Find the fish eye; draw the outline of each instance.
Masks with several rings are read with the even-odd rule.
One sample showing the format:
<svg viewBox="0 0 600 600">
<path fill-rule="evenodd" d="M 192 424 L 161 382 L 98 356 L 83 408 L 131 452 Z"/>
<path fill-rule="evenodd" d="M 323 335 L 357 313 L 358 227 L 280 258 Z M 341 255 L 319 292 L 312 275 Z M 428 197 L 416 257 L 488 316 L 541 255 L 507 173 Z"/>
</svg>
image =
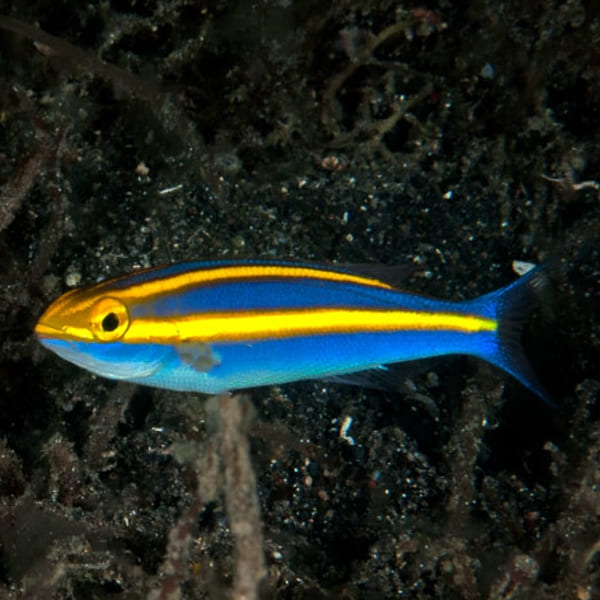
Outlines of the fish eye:
<svg viewBox="0 0 600 600">
<path fill-rule="evenodd" d="M 124 335 L 128 328 L 130 323 L 130 318 L 127 308 L 124 303 L 119 300 L 114 298 L 107 297 L 99 300 L 90 308 L 90 328 L 95 338 L 100 341 L 115 341 L 119 339 Z"/>
<path fill-rule="evenodd" d="M 119 324 L 119 320 L 117 316 L 114 312 L 111 312 L 106 315 L 102 321 L 101 325 L 104 332 L 111 332 L 117 329 Z"/>
</svg>

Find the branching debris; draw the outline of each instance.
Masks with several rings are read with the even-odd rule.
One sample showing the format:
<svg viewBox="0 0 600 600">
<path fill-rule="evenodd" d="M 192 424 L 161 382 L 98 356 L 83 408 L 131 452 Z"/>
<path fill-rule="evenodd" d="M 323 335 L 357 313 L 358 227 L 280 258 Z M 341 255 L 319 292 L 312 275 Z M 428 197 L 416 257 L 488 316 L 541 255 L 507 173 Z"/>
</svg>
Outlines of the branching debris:
<svg viewBox="0 0 600 600">
<path fill-rule="evenodd" d="M 234 598 L 241 600 L 255 600 L 258 596 L 258 584 L 265 574 L 263 551 L 262 529 L 256 485 L 256 478 L 250 460 L 248 440 L 246 434 L 248 422 L 248 414 L 251 406 L 246 397 L 224 395 L 219 398 L 220 436 L 220 449 L 223 462 L 225 478 L 225 507 L 235 541 L 235 567 Z"/>
<path fill-rule="evenodd" d="M 180 597 L 181 585 L 190 578 L 189 554 L 193 540 L 192 531 L 200 512 L 207 504 L 216 500 L 218 495 L 223 495 L 225 511 L 235 546 L 234 557 L 232 598 L 236 600 L 256 600 L 259 596 L 259 586 L 266 573 L 264 560 L 262 526 L 255 474 L 251 463 L 247 431 L 251 404 L 246 396 L 223 395 L 207 401 L 206 406 L 209 418 L 217 428 L 198 449 L 198 456 L 195 462 L 198 481 L 197 497 L 169 533 L 167 551 L 160 572 L 161 585 L 148 596 L 149 600 L 175 600 Z"/>
<path fill-rule="evenodd" d="M 396 22 L 365 41 L 362 32 L 355 28 L 341 30 L 340 35 L 340 42 L 349 59 L 347 66 L 330 78 L 328 86 L 323 93 L 321 121 L 334 136 L 330 146 L 336 148 L 351 146 L 359 137 L 365 139 L 367 152 L 380 154 L 387 160 L 393 161 L 394 157 L 384 142 L 384 137 L 392 132 L 402 120 L 415 129 L 426 138 L 432 136 L 414 115 L 409 114 L 411 109 L 421 104 L 434 90 L 434 83 L 412 68 L 408 64 L 395 60 L 380 60 L 375 54 L 383 45 L 400 36 L 409 41 L 413 38 L 415 28 L 423 38 L 446 27 L 441 20 L 431 20 L 419 12 L 398 9 L 396 13 Z M 366 67 L 383 71 L 383 75 L 375 78 L 383 90 L 378 101 L 373 96 L 373 85 L 365 86 L 362 92 L 362 116 L 348 132 L 344 133 L 339 130 L 340 120 L 335 97 L 341 95 L 343 89 L 359 70 Z M 400 87 L 405 88 L 408 79 L 418 83 L 418 91 L 409 95 L 396 91 Z M 376 111 L 366 107 L 374 104 L 381 105 Z M 425 20 L 429 26 L 425 28 L 420 27 Z"/>
<path fill-rule="evenodd" d="M 44 161 L 44 152 L 41 146 L 32 155 L 26 158 L 20 166 L 14 179 L 4 185 L 0 189 L 0 231 L 4 230 L 12 223 L 19 208 L 32 187 Z"/>
<path fill-rule="evenodd" d="M 169 97 L 140 77 L 115 65 L 100 60 L 94 53 L 83 50 L 64 40 L 48 33 L 39 28 L 14 18 L 4 16 L 0 16 L 0 28 L 7 30 L 30 39 L 38 52 L 52 59 L 62 60 L 82 73 L 90 73 L 112 84 L 117 95 L 123 94 L 135 97 L 146 105 L 155 115 L 157 123 L 166 131 L 175 132 L 191 146 L 199 150 L 204 148 L 203 140 L 195 132 L 195 127 L 185 116 L 182 110 L 172 110 Z"/>
<path fill-rule="evenodd" d="M 80 49 L 71 43 L 47 33 L 39 28 L 14 18 L 4 16 L 0 16 L 0 27 L 31 39 L 38 51 L 46 56 L 58 58 L 67 61 L 83 72 L 90 72 L 97 76 L 113 83 L 119 91 L 130 93 L 143 100 L 153 107 L 160 107 L 163 103 L 163 99 L 160 93 L 142 79 L 116 66 L 102 62 L 94 54 Z"/>
<path fill-rule="evenodd" d="M 566 194 L 573 194 L 582 190 L 593 189 L 596 193 L 596 197 L 600 200 L 600 183 L 594 180 L 587 180 L 580 182 L 576 182 L 573 169 L 567 168 L 565 171 L 564 176 L 559 178 L 542 175 L 543 179 L 555 184 Z"/>
</svg>

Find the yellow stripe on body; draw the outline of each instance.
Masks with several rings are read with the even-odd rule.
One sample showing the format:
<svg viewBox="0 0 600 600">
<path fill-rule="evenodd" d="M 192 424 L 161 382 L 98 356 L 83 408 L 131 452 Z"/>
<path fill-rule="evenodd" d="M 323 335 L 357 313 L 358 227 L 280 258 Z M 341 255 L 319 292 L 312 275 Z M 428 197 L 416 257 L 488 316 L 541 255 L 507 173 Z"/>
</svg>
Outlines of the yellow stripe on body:
<svg viewBox="0 0 600 600">
<path fill-rule="evenodd" d="M 126 343 L 140 343 L 151 342 L 165 344 L 194 341 L 209 343 L 278 339 L 300 336 L 378 332 L 421 331 L 450 331 L 460 333 L 492 332 L 497 330 L 497 321 L 476 315 L 392 310 L 323 309 L 305 310 L 228 312 L 224 313 L 208 313 L 190 316 L 133 319 L 122 340 Z"/>
<path fill-rule="evenodd" d="M 115 289 L 110 291 L 110 296 L 126 301 L 133 301 L 140 300 L 147 301 L 166 294 L 175 294 L 184 289 L 195 286 L 222 282 L 229 280 L 245 280 L 279 278 L 306 278 L 321 281 L 347 283 L 351 283 L 389 290 L 394 289 L 391 285 L 375 279 L 347 273 L 300 266 L 260 265 L 236 265 L 223 267 L 202 268 L 157 279 L 152 281 L 142 282 L 123 289 Z M 95 287 L 105 286 L 104 282 Z"/>
</svg>

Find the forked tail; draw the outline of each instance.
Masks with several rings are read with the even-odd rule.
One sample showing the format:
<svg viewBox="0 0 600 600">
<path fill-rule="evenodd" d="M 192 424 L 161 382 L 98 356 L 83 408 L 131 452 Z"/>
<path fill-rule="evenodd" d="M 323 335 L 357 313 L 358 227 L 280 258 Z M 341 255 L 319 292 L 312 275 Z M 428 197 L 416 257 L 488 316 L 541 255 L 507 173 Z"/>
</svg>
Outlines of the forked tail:
<svg viewBox="0 0 600 600">
<path fill-rule="evenodd" d="M 549 404 L 553 405 L 549 395 L 532 368 L 525 355 L 521 343 L 521 336 L 527 317 L 543 289 L 549 285 L 549 279 L 546 266 L 540 266 L 533 269 L 509 285 L 496 291 L 471 301 L 474 311 L 496 319 L 498 327 L 491 342 L 479 356 L 483 359 L 496 365 L 511 374 L 525 386 Z"/>
</svg>

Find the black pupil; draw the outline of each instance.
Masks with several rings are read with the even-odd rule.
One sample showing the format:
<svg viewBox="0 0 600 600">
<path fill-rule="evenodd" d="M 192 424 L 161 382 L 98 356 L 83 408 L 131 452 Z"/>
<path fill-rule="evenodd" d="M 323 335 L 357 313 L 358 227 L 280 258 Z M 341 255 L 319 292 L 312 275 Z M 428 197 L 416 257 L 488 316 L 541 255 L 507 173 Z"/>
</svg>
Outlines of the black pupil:
<svg viewBox="0 0 600 600">
<path fill-rule="evenodd" d="M 111 312 L 106 315 L 102 321 L 102 327 L 103 331 L 108 332 L 114 331 L 118 327 L 119 323 L 118 318 L 116 314 Z"/>
</svg>

